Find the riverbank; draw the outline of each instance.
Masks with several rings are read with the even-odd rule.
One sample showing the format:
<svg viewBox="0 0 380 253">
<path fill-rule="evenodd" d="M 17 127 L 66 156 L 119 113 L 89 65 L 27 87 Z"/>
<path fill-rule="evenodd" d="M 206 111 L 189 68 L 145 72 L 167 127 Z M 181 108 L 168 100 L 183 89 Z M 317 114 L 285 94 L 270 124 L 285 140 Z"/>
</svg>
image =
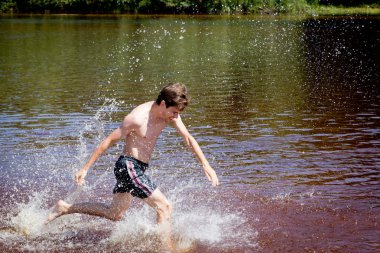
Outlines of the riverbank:
<svg viewBox="0 0 380 253">
<path fill-rule="evenodd" d="M 310 14 L 315 15 L 315 14 L 324 16 L 343 15 L 380 15 L 380 7 L 372 7 L 368 6 L 356 7 L 350 7 L 324 6 L 317 6 L 319 7 L 311 8 L 311 11 L 309 11 Z"/>
<path fill-rule="evenodd" d="M 156 4 L 149 2 L 137 1 L 133 4 L 127 1 L 107 2 L 87 1 L 84 3 L 80 1 L 72 1 L 68 2 L 56 0 L 45 2 L 30 2 L 24 3 L 12 0 L 9 0 L 0 2 L 0 14 L 152 14 L 170 14 L 211 15 L 234 15 L 245 14 L 250 15 L 254 14 L 265 15 L 277 15 L 281 14 L 292 15 L 310 15 L 314 16 L 319 15 L 325 16 L 338 15 L 380 15 L 380 4 L 370 4 L 358 6 L 329 5 L 315 4 L 309 4 L 310 1 L 301 0 L 283 1 L 278 2 L 274 1 L 260 2 L 254 2 L 249 0 L 242 3 L 226 1 L 218 2 L 199 2 L 190 0 L 186 1 L 178 1 L 173 3 L 163 0 Z"/>
<path fill-rule="evenodd" d="M 22 12 L 24 13 L 16 12 L 0 12 L 0 16 L 18 16 L 41 15 L 71 15 L 102 16 L 129 15 L 136 16 L 134 15 L 143 16 L 156 16 L 179 15 L 189 15 L 214 17 L 219 16 L 250 16 L 254 15 L 265 16 L 275 16 L 298 17 L 314 17 L 321 16 L 325 17 L 332 16 L 380 16 L 380 8 L 375 8 L 353 7 L 349 8 L 335 7 L 319 7 L 317 8 L 312 8 L 308 10 L 303 12 L 289 13 L 284 13 L 266 10 L 261 12 L 247 13 L 244 14 L 240 12 L 233 13 L 215 14 L 185 14 L 181 13 L 177 14 L 157 13 L 158 14 L 134 13 L 123 13 L 117 12 L 101 13 L 59 12 L 52 12 L 48 10 L 41 12 Z"/>
</svg>

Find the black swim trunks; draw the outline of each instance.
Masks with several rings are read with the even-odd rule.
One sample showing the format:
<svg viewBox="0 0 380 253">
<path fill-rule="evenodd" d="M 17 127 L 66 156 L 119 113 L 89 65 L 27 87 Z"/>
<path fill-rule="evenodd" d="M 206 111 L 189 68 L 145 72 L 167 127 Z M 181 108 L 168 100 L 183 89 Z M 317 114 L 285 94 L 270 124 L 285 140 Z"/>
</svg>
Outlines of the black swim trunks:
<svg viewBox="0 0 380 253">
<path fill-rule="evenodd" d="M 135 158 L 122 155 L 115 164 L 114 173 L 116 177 L 117 181 L 112 193 L 122 193 L 129 192 L 133 196 L 141 198 L 146 198 L 150 196 L 157 187 L 155 183 L 146 175 L 144 173 L 148 166 L 149 165 L 136 159 Z"/>
</svg>

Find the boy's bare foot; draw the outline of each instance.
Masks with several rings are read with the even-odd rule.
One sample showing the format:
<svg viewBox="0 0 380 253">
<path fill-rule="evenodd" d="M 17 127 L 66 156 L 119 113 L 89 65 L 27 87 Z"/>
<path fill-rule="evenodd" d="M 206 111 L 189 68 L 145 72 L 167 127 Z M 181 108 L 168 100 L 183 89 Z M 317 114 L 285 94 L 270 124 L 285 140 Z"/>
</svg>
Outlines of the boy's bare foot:
<svg viewBox="0 0 380 253">
<path fill-rule="evenodd" d="M 68 213 L 68 211 L 71 206 L 71 205 L 66 202 L 62 200 L 59 200 L 53 210 L 49 215 L 46 221 L 45 220 L 45 224 L 47 224 L 57 218 L 67 213 Z"/>
</svg>

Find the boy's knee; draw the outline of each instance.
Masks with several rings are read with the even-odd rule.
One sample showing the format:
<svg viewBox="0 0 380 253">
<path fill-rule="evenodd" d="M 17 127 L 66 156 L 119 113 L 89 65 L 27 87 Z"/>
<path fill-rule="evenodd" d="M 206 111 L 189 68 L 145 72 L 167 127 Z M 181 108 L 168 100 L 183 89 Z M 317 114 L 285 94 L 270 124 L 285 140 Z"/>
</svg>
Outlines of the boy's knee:
<svg viewBox="0 0 380 253">
<path fill-rule="evenodd" d="M 163 218 L 164 219 L 169 219 L 171 215 L 172 211 L 172 204 L 168 202 L 165 203 L 158 206 L 157 207 L 157 214 Z"/>
<path fill-rule="evenodd" d="M 116 214 L 118 215 L 114 215 L 111 219 L 114 221 L 121 221 L 124 215 L 122 214 Z"/>
<path fill-rule="evenodd" d="M 109 218 L 110 220 L 114 221 L 118 221 L 122 220 L 124 216 L 124 212 L 123 212 L 114 211 L 110 213 Z"/>
</svg>

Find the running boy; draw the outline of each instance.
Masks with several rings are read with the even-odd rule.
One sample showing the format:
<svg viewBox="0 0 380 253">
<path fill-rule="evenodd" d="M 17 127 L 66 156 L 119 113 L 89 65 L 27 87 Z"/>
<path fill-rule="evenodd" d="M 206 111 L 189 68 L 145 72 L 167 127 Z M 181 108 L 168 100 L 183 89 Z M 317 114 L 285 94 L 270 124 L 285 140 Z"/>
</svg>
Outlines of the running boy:
<svg viewBox="0 0 380 253">
<path fill-rule="evenodd" d="M 162 224 L 170 220 L 172 206 L 162 192 L 158 189 L 156 185 L 144 172 L 148 168 L 148 164 L 158 137 L 162 131 L 168 124 L 172 124 L 183 139 L 186 144 L 195 155 L 203 167 L 204 172 L 213 186 L 219 185 L 218 177 L 215 172 L 209 164 L 197 142 L 190 134 L 181 119 L 180 113 L 188 104 L 188 100 L 187 89 L 185 85 L 178 83 L 172 83 L 165 86 L 160 92 L 156 101 L 147 102 L 138 106 L 124 118 L 122 124 L 100 143 L 93 153 L 88 161 L 75 175 L 75 180 L 77 184 L 82 185 L 88 171 L 98 158 L 102 154 L 111 146 L 121 139 L 125 142 L 123 153 L 116 162 L 114 169 L 117 182 L 113 190 L 113 198 L 112 203 L 108 205 L 101 203 L 77 203 L 71 204 L 67 203 L 62 200 L 58 201 L 54 210 L 47 219 L 47 223 L 62 215 L 74 213 L 79 213 L 93 215 L 102 217 L 116 221 L 121 220 L 124 214 L 130 205 L 133 196 L 140 198 L 156 210 L 158 223 Z"/>
</svg>

